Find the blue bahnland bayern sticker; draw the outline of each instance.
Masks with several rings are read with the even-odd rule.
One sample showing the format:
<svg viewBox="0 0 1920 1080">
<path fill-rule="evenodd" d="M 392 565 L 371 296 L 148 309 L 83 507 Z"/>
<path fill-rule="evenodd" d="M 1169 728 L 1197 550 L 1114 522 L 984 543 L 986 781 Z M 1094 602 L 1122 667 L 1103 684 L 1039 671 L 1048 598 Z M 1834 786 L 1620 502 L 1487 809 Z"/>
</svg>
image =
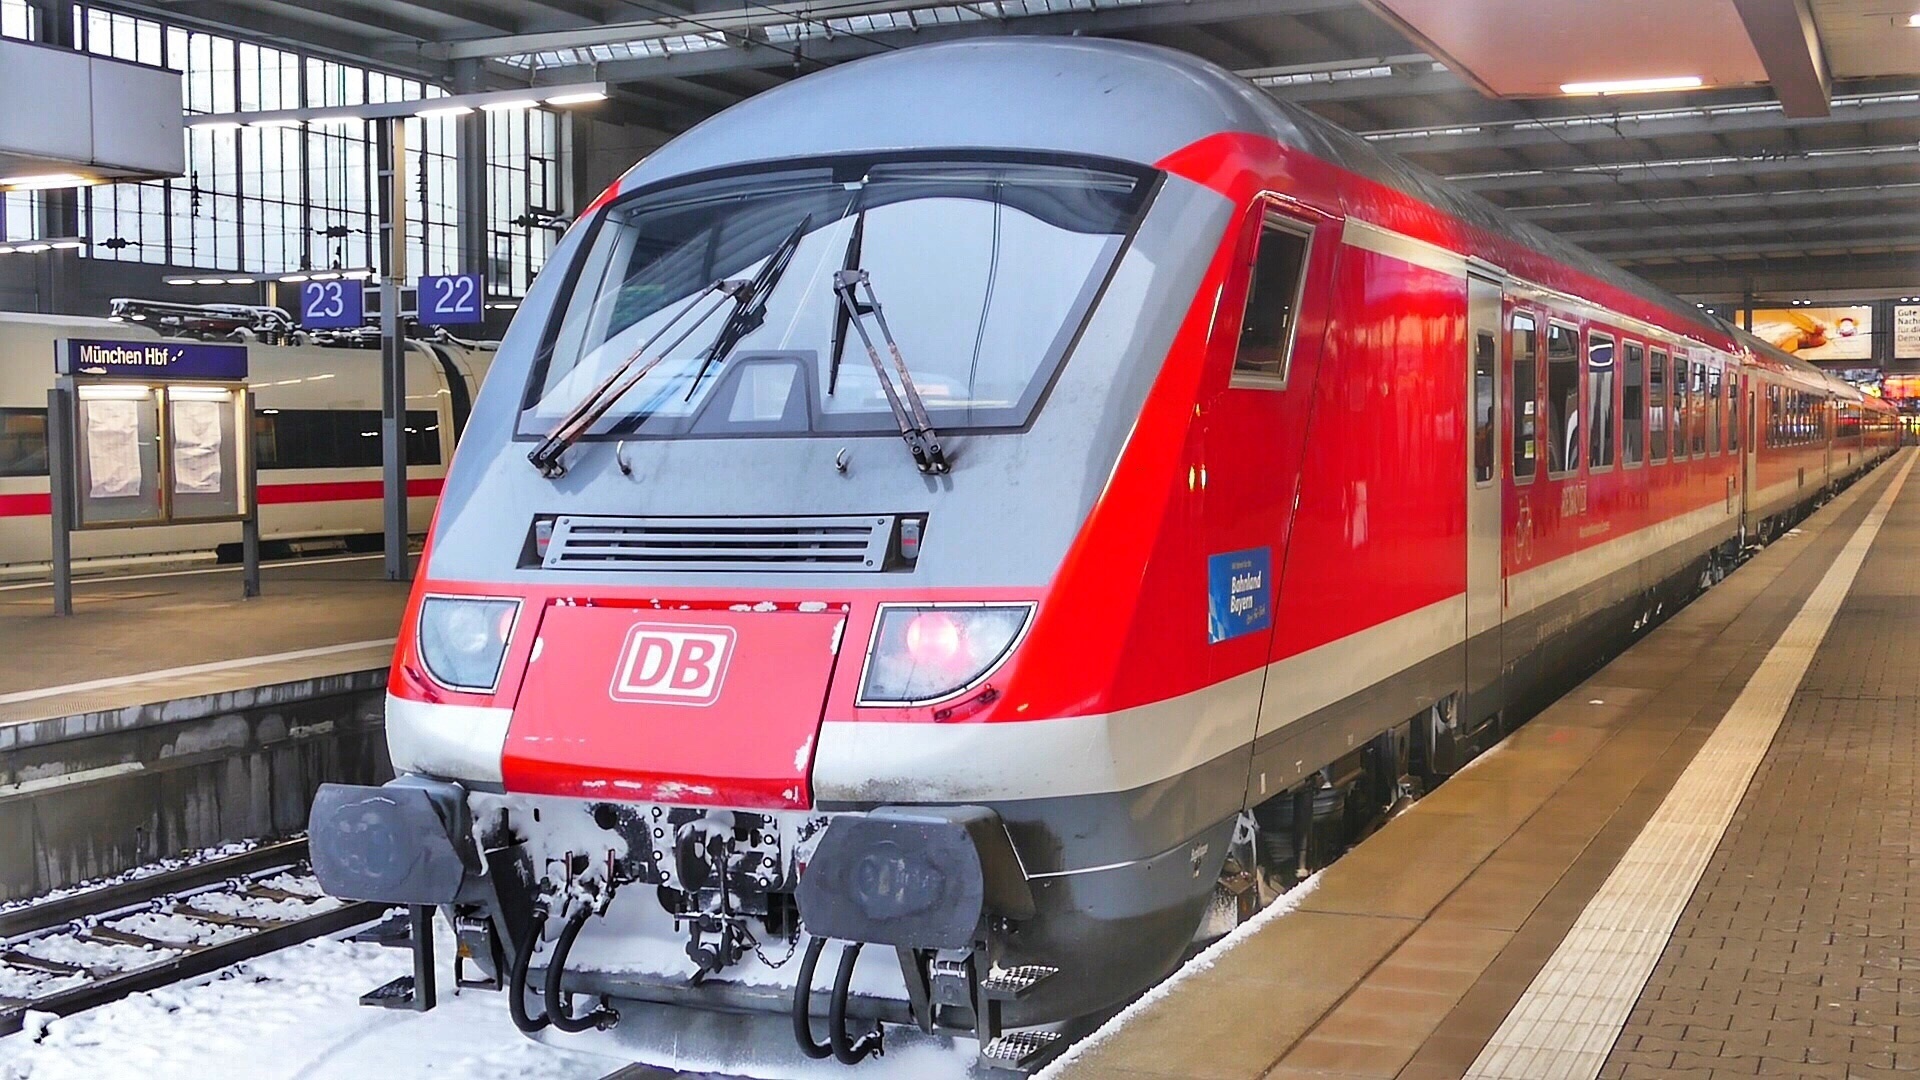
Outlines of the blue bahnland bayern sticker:
<svg viewBox="0 0 1920 1080">
<path fill-rule="evenodd" d="M 1268 628 L 1271 623 L 1270 549 L 1264 547 L 1211 555 L 1208 560 L 1208 641 L 1215 643 Z"/>
</svg>

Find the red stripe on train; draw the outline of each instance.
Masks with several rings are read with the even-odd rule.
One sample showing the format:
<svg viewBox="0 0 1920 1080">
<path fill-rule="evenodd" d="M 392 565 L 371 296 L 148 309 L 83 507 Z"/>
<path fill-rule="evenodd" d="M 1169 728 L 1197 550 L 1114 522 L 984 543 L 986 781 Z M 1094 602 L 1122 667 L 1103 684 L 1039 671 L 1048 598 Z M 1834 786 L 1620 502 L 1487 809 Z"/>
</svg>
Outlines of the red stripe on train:
<svg viewBox="0 0 1920 1080">
<path fill-rule="evenodd" d="M 376 500 L 382 497 L 382 481 L 340 481 L 262 485 L 258 490 L 258 498 L 261 505 L 362 500 Z M 50 515 L 50 496 L 46 493 L 0 494 L 0 517 L 45 516 Z M 418 478 L 407 481 L 407 492 L 410 497 L 437 497 L 443 486 L 442 478 Z"/>
</svg>

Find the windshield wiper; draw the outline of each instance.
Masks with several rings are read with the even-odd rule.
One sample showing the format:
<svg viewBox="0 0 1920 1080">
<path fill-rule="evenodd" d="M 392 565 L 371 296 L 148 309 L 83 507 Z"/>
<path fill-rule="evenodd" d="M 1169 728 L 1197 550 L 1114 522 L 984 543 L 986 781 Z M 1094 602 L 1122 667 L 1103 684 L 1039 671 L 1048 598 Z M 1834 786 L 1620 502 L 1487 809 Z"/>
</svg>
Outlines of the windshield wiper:
<svg viewBox="0 0 1920 1080">
<path fill-rule="evenodd" d="M 765 321 L 767 300 L 785 272 L 807 231 L 813 216 L 808 213 L 781 242 L 749 284 L 749 294 L 738 303 L 708 350 L 688 389 L 685 400 L 690 401 L 711 367 L 724 360 L 741 339 L 758 329 Z"/>
<path fill-rule="evenodd" d="M 896 341 L 887 324 L 866 270 L 855 268 L 836 271 L 833 285 L 848 322 L 861 338 L 904 440 L 921 472 L 932 474 L 946 474 L 949 470 L 949 463 Z M 901 384 L 897 390 L 863 321 L 863 317 L 871 314 L 890 353 Z M 865 289 L 864 302 L 857 296 L 856 289 Z"/>
<path fill-rule="evenodd" d="M 718 280 L 690 298 L 676 313 L 561 419 L 527 458 L 546 477 L 554 480 L 567 472 L 561 456 L 611 409 L 613 405 L 661 363 L 730 298 L 735 305 L 706 353 L 687 396 L 689 400 L 709 368 L 764 321 L 766 296 L 778 282 L 812 219 L 808 214 L 770 253 L 760 272 L 752 279 Z M 710 295 L 715 301 L 666 346 L 641 363 L 650 348 Z"/>
<path fill-rule="evenodd" d="M 566 468 L 561 459 L 563 453 L 607 413 L 613 405 L 657 366 L 731 297 L 740 306 L 750 294 L 752 283 L 746 280 L 719 280 L 694 295 L 664 324 L 599 384 L 562 417 L 528 456 L 528 460 L 548 479 L 564 476 Z M 648 357 L 648 350 L 662 337 L 677 325 L 704 300 L 712 296 L 714 301 L 667 346 Z"/>
</svg>

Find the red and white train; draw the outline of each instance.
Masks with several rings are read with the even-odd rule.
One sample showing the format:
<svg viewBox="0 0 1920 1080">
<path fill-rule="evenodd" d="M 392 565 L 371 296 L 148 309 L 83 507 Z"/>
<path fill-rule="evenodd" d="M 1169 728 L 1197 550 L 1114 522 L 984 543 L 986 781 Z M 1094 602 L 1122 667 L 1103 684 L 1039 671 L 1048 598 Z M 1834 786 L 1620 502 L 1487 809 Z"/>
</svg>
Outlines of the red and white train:
<svg viewBox="0 0 1920 1080">
<path fill-rule="evenodd" d="M 1112 41 L 1018 38 L 907 49 L 812 75 L 736 106 L 645 159 L 580 217 L 517 314 L 445 491 L 390 676 L 387 731 L 398 780 L 383 788 L 323 788 L 311 824 L 316 871 L 341 896 L 442 906 L 530 1033 L 606 1028 L 634 1052 L 721 1061 L 748 1033 L 777 1028 L 789 1054 L 860 1060 L 890 1024 L 978 1037 L 986 1063 L 1027 1067 L 1047 1054 L 1062 1026 L 1115 1007 L 1318 864 L 1412 784 L 1440 778 L 1731 563 L 1743 541 L 1777 527 L 1889 452 L 1892 414 L 1876 400 L 1194 58 Z M 833 938 L 835 976 L 815 971 Z"/>
<path fill-rule="evenodd" d="M 262 539 L 270 543 L 346 538 L 353 547 L 368 537 L 376 548 L 381 531 L 380 412 L 380 355 L 377 350 L 253 342 L 248 343 Z M 97 318 L 0 313 L 0 573 L 43 573 L 51 542 L 46 426 L 47 392 L 54 380 L 54 341 L 71 336 L 130 342 L 162 337 L 148 324 Z M 414 531 L 425 532 L 458 435 L 491 359 L 488 349 L 452 341 L 412 340 L 408 348 L 409 508 Z M 73 535 L 74 558 L 100 565 L 237 547 L 238 529 L 229 524 L 84 531 Z M 170 310 L 186 310 L 184 305 L 159 305 Z"/>
</svg>

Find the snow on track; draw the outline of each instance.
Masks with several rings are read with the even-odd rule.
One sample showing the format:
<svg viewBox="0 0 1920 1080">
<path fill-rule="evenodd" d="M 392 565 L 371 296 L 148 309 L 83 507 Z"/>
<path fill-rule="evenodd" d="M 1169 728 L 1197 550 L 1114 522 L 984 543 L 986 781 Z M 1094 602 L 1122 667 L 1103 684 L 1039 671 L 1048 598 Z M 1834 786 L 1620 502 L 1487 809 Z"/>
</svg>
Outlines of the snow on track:
<svg viewBox="0 0 1920 1080">
<path fill-rule="evenodd" d="M 47 1022 L 35 1042 L 36 1022 L 18 1035 L 0 1039 L 0 1080 L 340 1080 L 438 1078 L 481 1080 L 599 1080 L 621 1064 L 602 1057 L 546 1047 L 521 1037 L 508 1019 L 504 995 L 482 992 L 451 993 L 452 940 L 442 926 L 438 945 L 441 962 L 440 1007 L 426 1014 L 359 1006 L 358 995 L 412 969 L 409 952 L 323 938 L 225 969 L 214 977 L 144 993 L 83 1013 Z"/>
</svg>

